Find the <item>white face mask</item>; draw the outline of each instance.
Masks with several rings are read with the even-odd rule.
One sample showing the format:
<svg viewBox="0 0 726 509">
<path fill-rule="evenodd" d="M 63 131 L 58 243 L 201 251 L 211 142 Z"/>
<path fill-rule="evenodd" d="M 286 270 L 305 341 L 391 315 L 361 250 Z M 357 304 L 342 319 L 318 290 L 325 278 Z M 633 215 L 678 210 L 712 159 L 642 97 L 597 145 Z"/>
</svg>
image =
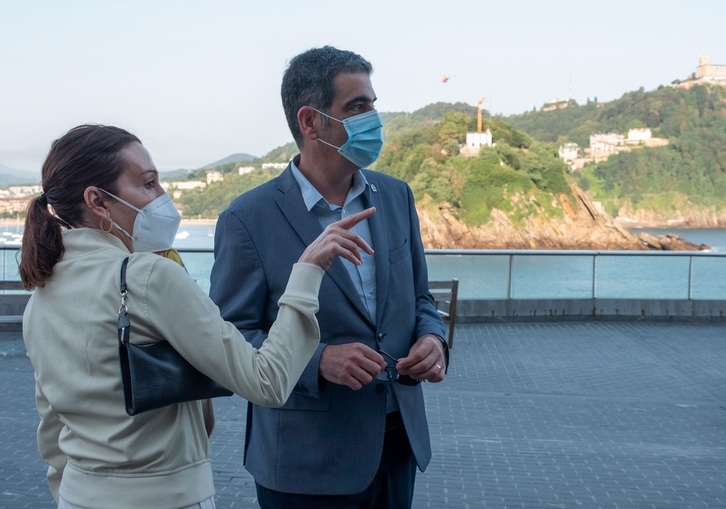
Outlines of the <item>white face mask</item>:
<svg viewBox="0 0 726 509">
<path fill-rule="evenodd" d="M 166 250 L 171 248 L 180 223 L 181 217 L 168 194 L 161 195 L 147 204 L 143 208 L 139 209 L 122 199 L 107 191 L 101 190 L 121 203 L 138 212 L 133 227 L 133 234 L 130 234 L 113 221 L 113 225 L 131 239 L 134 252 L 154 252 Z"/>
</svg>

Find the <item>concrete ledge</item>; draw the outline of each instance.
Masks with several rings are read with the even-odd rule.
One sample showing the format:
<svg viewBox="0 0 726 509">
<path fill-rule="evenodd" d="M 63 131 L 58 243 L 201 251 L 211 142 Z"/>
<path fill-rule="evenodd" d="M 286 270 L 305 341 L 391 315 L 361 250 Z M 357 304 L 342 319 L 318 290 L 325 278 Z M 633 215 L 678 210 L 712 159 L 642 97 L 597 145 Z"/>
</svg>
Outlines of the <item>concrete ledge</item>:
<svg viewBox="0 0 726 509">
<path fill-rule="evenodd" d="M 459 299 L 457 311 L 457 323 L 523 322 L 534 321 L 631 320 L 670 321 L 726 321 L 726 300 L 667 300 L 645 299 L 529 299 L 513 300 L 501 299 L 463 300 Z M 21 315 L 31 294 L 0 295 L 0 315 L 8 316 Z M 22 331 L 22 322 L 0 322 L 0 331 Z"/>
<path fill-rule="evenodd" d="M 701 301 L 685 300 L 625 299 L 558 299 L 516 300 L 496 299 L 494 300 L 459 300 L 458 304 L 457 321 L 461 323 L 476 323 L 520 321 L 612 320 L 623 320 L 726 321 L 726 301 L 718 300 Z"/>
<path fill-rule="evenodd" d="M 8 320 L 0 320 L 0 331 L 22 331 L 22 319 L 15 320 L 13 317 L 21 317 L 23 313 L 31 294 L 29 293 L 21 293 L 19 294 L 6 294 L 0 296 L 0 317 L 7 317 Z"/>
</svg>

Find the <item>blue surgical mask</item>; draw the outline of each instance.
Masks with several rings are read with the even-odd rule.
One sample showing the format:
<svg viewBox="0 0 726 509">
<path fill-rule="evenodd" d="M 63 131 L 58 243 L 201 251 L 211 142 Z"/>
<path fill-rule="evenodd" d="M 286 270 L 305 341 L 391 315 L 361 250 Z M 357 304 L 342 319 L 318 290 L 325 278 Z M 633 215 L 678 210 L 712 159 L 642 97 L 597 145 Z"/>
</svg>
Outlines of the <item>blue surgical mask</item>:
<svg viewBox="0 0 726 509">
<path fill-rule="evenodd" d="M 342 123 L 348 135 L 348 140 L 341 147 L 337 147 L 319 138 L 318 141 L 337 149 L 340 154 L 360 168 L 364 168 L 376 161 L 380 154 L 383 143 L 382 128 L 382 122 L 377 110 L 373 110 L 341 120 L 332 117 L 316 109 L 315 111 L 331 119 Z"/>
</svg>

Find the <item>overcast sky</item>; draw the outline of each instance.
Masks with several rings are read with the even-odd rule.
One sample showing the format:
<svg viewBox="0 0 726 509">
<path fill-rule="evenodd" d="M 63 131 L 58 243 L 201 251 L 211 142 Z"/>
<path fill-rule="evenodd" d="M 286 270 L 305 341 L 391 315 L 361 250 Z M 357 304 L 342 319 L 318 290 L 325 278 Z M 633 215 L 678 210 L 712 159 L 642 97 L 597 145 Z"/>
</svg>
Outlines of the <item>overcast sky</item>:
<svg viewBox="0 0 726 509">
<path fill-rule="evenodd" d="M 38 173 L 51 141 L 76 125 L 87 122 L 113 124 L 129 129 L 143 140 L 160 170 L 197 168 L 239 151 L 259 156 L 292 140 L 285 122 L 279 96 L 280 80 L 288 60 L 301 51 L 326 44 L 357 51 L 374 65 L 373 84 L 381 111 L 412 111 L 437 101 L 470 103 L 484 96 L 486 109 L 505 115 L 524 112 L 555 98 L 612 100 L 640 87 L 651 90 L 694 72 L 699 55 L 708 55 L 712 64 L 726 64 L 726 0 L 611 0 L 603 3 L 584 0 L 383 0 L 351 1 L 333 0 L 118 0 L 0 0 L 0 165 Z"/>
</svg>

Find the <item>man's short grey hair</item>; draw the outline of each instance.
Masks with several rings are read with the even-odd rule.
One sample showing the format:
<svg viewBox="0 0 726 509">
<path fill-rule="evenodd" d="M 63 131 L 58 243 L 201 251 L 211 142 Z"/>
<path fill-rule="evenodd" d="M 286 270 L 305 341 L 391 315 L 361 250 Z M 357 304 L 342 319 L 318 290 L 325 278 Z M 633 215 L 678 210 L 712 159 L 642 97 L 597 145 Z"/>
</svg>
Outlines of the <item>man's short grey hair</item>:
<svg viewBox="0 0 726 509">
<path fill-rule="evenodd" d="M 304 106 L 310 106 L 327 113 L 335 97 L 334 80 L 340 73 L 365 73 L 369 76 L 372 72 L 372 65 L 361 56 L 353 52 L 338 49 L 331 46 L 326 46 L 308 50 L 294 57 L 290 62 L 283 76 L 281 94 L 283 106 L 289 128 L 298 147 L 302 149 L 303 141 L 303 136 L 297 120 L 297 112 Z"/>
</svg>

